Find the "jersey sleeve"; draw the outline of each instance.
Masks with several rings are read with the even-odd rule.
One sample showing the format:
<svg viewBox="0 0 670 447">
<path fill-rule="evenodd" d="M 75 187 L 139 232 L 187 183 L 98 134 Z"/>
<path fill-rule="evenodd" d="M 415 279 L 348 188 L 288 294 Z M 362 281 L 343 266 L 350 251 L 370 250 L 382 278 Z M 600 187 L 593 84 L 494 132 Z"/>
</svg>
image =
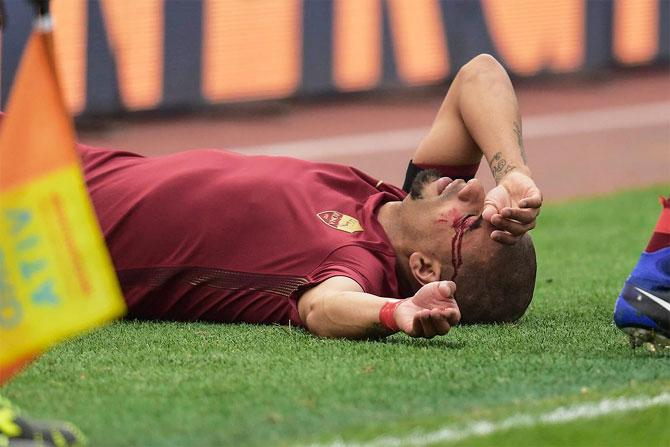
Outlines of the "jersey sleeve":
<svg viewBox="0 0 670 447">
<path fill-rule="evenodd" d="M 309 275 L 307 288 L 312 287 L 332 277 L 339 276 L 347 277 L 355 281 L 360 285 L 364 292 L 383 297 L 399 298 L 397 288 L 397 282 L 394 264 L 389 257 L 381 253 L 358 246 L 343 246 L 335 251 Z"/>
</svg>

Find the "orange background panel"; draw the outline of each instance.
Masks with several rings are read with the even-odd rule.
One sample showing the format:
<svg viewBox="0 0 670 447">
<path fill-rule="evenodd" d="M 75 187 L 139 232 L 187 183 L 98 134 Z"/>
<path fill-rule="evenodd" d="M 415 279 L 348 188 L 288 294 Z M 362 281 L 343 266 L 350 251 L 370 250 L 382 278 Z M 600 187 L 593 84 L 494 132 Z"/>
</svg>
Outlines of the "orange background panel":
<svg viewBox="0 0 670 447">
<path fill-rule="evenodd" d="M 86 69 L 87 61 L 86 57 L 87 31 L 87 9 L 86 0 L 53 0 L 51 4 L 51 11 L 54 22 L 54 51 L 60 83 L 66 104 L 71 114 L 79 114 L 85 106 L 86 96 Z"/>
<path fill-rule="evenodd" d="M 75 134 L 70 118 L 66 111 L 55 77 L 55 69 L 49 54 L 51 50 L 51 36 L 40 33 L 33 33 L 24 52 L 12 89 L 0 130 L 0 190 L 4 190 L 24 183 L 61 168 L 78 163 L 78 157 L 74 148 Z M 26 132 L 26 129 L 40 129 L 40 132 Z"/>
<path fill-rule="evenodd" d="M 615 58 L 620 62 L 627 64 L 635 64 L 649 62 L 655 57 L 658 51 L 659 29 L 659 0 L 616 0 L 614 9 L 613 32 L 613 50 Z"/>
<path fill-rule="evenodd" d="M 336 0 L 334 4 L 333 33 L 333 75 L 336 86 L 342 90 L 362 90 L 374 88 L 380 80 L 381 74 L 381 47 L 382 43 L 381 12 L 381 5 L 379 0 Z"/>
<path fill-rule="evenodd" d="M 163 70 L 163 10 L 164 0 L 103 0 L 101 4 L 108 37 L 118 68 L 119 89 L 123 103 L 131 110 L 146 109 L 156 106 L 162 98 Z"/>
<path fill-rule="evenodd" d="M 532 75 L 545 68 L 550 68 L 554 71 L 565 72 L 579 69 L 584 60 L 585 44 L 585 2 L 581 0 L 481 0 L 486 22 L 495 45 L 506 65 L 518 75 Z"/>
<path fill-rule="evenodd" d="M 441 20 L 440 7 L 437 0 L 388 0 L 391 28 L 396 56 L 398 75 L 409 84 L 422 84 L 436 81 L 441 79 L 449 73 L 449 65 L 446 48 L 447 42 L 446 34 Z"/>
<path fill-rule="evenodd" d="M 208 101 L 241 100 L 246 99 L 280 97 L 289 95 L 296 90 L 300 81 L 301 60 L 302 56 L 301 31 L 302 3 L 298 0 L 208 0 L 204 2 L 203 49 L 203 95 Z"/>
</svg>

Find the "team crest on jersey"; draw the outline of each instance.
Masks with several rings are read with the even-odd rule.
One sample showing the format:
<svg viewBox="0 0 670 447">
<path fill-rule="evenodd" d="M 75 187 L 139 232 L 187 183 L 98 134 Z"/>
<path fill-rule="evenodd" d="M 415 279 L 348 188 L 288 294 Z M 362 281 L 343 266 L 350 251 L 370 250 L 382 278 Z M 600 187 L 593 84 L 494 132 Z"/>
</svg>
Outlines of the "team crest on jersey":
<svg viewBox="0 0 670 447">
<path fill-rule="evenodd" d="M 363 232 L 364 230 L 357 219 L 337 211 L 322 211 L 324 212 L 317 213 L 317 215 L 321 221 L 332 228 L 349 233 Z"/>
</svg>

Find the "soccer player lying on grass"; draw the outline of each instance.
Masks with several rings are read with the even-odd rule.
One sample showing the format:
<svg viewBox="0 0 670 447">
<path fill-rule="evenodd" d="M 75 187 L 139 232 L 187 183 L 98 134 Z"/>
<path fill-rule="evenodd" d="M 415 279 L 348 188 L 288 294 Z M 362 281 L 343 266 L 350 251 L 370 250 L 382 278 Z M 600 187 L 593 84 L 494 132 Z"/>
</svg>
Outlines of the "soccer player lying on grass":
<svg viewBox="0 0 670 447">
<path fill-rule="evenodd" d="M 458 322 L 514 321 L 522 315 L 532 298 L 535 276 L 535 254 L 527 231 L 533 228 L 543 199 L 525 163 L 517 101 L 507 73 L 491 56 L 480 55 L 464 66 L 455 77 L 430 131 L 417 150 L 407 172 L 406 193 L 350 167 L 281 157 L 247 156 L 221 150 L 199 150 L 148 158 L 130 153 L 80 147 L 86 181 L 132 317 L 154 319 L 293 324 L 320 336 L 358 338 L 385 336 L 400 330 L 416 338 L 444 335 Z M 486 194 L 474 174 L 483 155 L 489 163 L 498 185 Z"/>
</svg>

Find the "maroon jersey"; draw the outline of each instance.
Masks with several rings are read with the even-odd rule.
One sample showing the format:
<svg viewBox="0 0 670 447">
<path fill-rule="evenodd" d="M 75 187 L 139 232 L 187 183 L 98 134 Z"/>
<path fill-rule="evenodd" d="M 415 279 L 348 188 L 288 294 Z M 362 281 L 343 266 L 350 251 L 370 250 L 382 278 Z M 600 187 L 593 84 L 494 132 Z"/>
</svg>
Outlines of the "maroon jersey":
<svg viewBox="0 0 670 447">
<path fill-rule="evenodd" d="M 297 300 L 304 290 L 333 276 L 346 276 L 356 281 L 365 292 L 388 297 L 399 297 L 393 248 L 376 216 L 378 208 L 387 201 L 402 200 L 405 194 L 402 190 L 382 183 L 353 168 L 339 165 L 311 162 L 284 157 L 246 156 L 221 150 L 199 150 L 152 158 L 129 153 L 79 146 L 86 182 L 132 317 L 159 319 L 291 324 L 302 325 L 297 309 Z"/>
</svg>

